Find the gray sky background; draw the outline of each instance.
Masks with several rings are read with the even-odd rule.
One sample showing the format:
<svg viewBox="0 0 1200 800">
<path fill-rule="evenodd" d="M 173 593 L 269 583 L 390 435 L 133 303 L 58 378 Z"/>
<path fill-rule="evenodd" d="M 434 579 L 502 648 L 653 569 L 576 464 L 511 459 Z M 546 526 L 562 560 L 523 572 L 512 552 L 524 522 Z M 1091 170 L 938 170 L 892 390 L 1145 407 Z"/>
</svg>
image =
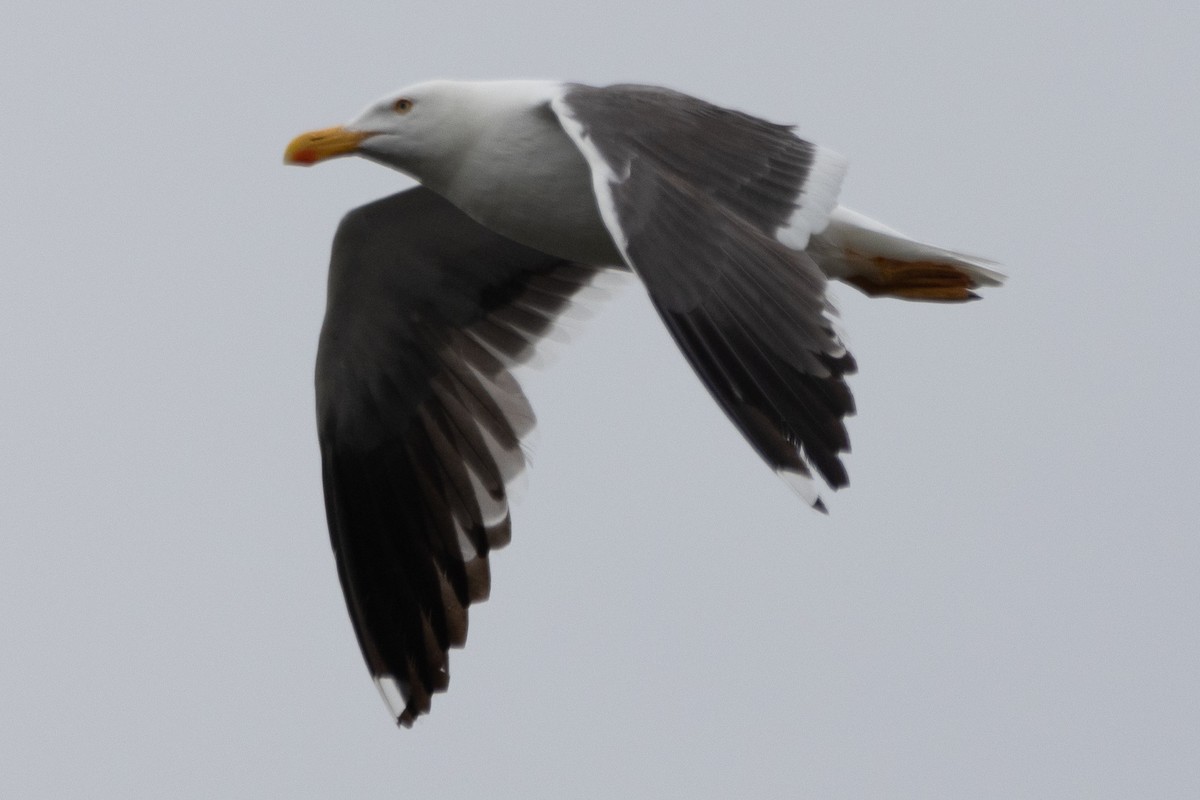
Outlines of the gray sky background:
<svg viewBox="0 0 1200 800">
<path fill-rule="evenodd" d="M 1151 3 L 753 3 L 290 3 L 17 3 L 0 29 L 4 148 L 0 171 L 0 790 L 4 798 L 519 797 L 1127 798 L 1200 796 L 1200 544 L 1198 540 L 1200 104 L 1196 97 L 1200 8 L 1191 0 Z M 524 376 L 541 424 L 511 546 L 495 557 L 493 599 L 473 611 L 469 647 L 454 654 L 451 688 L 412 732 L 394 729 L 362 665 L 337 584 L 321 500 L 310 383 L 330 239 L 341 213 L 408 183 L 380 166 L 346 159 L 306 171 L 281 166 L 282 147 L 297 132 L 346 120 L 380 94 L 432 77 L 659 82 L 786 123 L 852 159 L 842 201 L 908 233 L 1002 261 L 1011 283 L 964 308 L 870 301 L 846 286 L 835 289 L 858 363 L 850 489 L 828 498 L 829 518 L 811 512 L 763 467 L 703 391 L 633 283 L 604 305 L 550 366 Z"/>
</svg>

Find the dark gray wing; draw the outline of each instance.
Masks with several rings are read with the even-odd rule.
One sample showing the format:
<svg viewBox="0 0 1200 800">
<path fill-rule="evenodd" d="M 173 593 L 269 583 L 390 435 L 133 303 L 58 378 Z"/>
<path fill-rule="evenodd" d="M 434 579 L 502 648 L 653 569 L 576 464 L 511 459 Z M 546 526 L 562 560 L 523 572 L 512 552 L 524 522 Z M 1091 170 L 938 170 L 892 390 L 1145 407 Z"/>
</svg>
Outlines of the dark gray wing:
<svg viewBox="0 0 1200 800">
<path fill-rule="evenodd" d="M 816 507 L 824 509 L 810 480 L 814 468 L 833 489 L 848 483 L 840 453 L 850 449 L 842 418 L 853 412 L 853 399 L 844 379 L 856 366 L 833 330 L 833 310 L 825 295 L 825 277 L 802 248 L 810 232 L 822 230 L 833 206 L 844 162 L 795 136 L 791 129 L 659 88 L 635 86 L 599 88 L 571 85 L 551 105 L 589 163 L 601 214 L 631 268 L 640 276 L 667 327 L 710 392 L 760 455 Z"/>
<path fill-rule="evenodd" d="M 433 192 L 418 187 L 356 209 L 343 219 L 333 244 L 326 315 L 320 338 L 316 375 L 317 412 L 328 523 L 346 601 L 366 663 L 397 720 L 407 726 L 430 708 L 431 694 L 448 686 L 448 648 L 465 642 L 468 605 L 489 595 L 488 553 L 511 538 L 505 483 L 524 467 L 519 438 L 534 425 L 533 413 L 507 366 L 521 360 L 598 270 L 571 264 L 507 240 L 478 225 Z"/>
</svg>

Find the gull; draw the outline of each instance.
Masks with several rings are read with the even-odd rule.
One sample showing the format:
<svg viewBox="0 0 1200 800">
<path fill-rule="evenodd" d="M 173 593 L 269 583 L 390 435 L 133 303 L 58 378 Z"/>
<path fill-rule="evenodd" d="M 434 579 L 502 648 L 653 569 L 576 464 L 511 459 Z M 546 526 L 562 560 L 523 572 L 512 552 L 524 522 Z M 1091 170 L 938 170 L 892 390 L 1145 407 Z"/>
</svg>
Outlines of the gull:
<svg viewBox="0 0 1200 800">
<path fill-rule="evenodd" d="M 794 129 L 664 88 L 640 85 L 598 87 L 547 81 L 433 81 L 383 97 L 347 124 L 300 135 L 287 146 L 284 162 L 304 166 L 351 153 L 398 170 L 421 184 L 347 213 L 334 239 L 316 373 L 317 416 L 328 526 L 346 602 L 366 664 L 396 722 L 408 728 L 449 684 L 449 648 L 465 645 L 469 606 L 490 594 L 489 553 L 511 540 L 507 487 L 525 465 L 520 440 L 533 427 L 533 412 L 511 372 L 606 270 L 628 271 L 640 280 L 666 328 L 710 394 L 763 460 L 814 508 L 824 511 L 816 479 L 836 490 L 849 482 L 840 454 L 850 449 L 843 420 L 855 410 L 846 379 L 857 367 L 838 335 L 827 283 L 839 279 L 870 295 L 943 303 L 975 299 L 975 289 L 1003 282 L 989 261 L 917 241 L 837 203 L 847 161 L 835 152 L 799 138 Z"/>
</svg>

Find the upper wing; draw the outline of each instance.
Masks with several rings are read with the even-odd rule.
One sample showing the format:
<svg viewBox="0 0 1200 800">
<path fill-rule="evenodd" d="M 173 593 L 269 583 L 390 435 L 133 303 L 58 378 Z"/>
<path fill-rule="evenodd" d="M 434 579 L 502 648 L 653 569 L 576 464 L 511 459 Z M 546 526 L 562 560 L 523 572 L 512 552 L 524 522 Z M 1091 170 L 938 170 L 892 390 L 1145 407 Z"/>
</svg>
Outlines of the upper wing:
<svg viewBox="0 0 1200 800">
<path fill-rule="evenodd" d="M 524 465 L 519 439 L 534 426 L 533 412 L 507 367 L 523 359 L 575 296 L 598 272 L 519 245 L 480 226 L 430 190 L 418 187 L 358 208 L 344 217 L 333 244 L 325 321 L 321 332 L 316 373 L 318 422 L 328 523 L 347 605 L 367 664 L 393 714 L 406 726 L 429 709 L 431 693 L 447 688 L 449 647 L 465 643 L 468 604 L 486 598 L 489 590 L 488 552 L 509 542 L 510 527 L 505 485 Z"/>
<path fill-rule="evenodd" d="M 663 89 L 635 86 L 599 88 L 571 85 L 550 104 L 590 165 L 600 213 L 631 268 L 640 276 L 667 327 L 710 392 L 761 456 L 814 506 L 824 508 L 810 479 L 813 467 L 834 489 L 848 482 L 839 454 L 850 448 L 842 418 L 853 412 L 853 400 L 843 377 L 856 367 L 834 331 L 822 273 L 803 250 L 810 234 L 824 229 L 834 205 L 845 162 L 794 136 L 792 130 Z"/>
</svg>

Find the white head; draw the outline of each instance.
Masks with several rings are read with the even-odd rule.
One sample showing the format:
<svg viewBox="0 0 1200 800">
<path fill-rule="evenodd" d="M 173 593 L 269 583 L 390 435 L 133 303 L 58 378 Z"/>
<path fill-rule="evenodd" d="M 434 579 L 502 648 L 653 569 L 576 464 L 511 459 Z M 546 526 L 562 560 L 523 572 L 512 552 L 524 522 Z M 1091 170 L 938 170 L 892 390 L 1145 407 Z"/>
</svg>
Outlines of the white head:
<svg viewBox="0 0 1200 800">
<path fill-rule="evenodd" d="M 410 87 L 380 99 L 347 124 L 309 132 L 296 137 L 286 148 L 284 163 L 308 166 L 338 156 L 358 154 L 419 178 L 423 166 L 456 147 L 453 140 L 463 127 L 460 119 L 468 107 L 459 83 L 439 81 Z"/>
<path fill-rule="evenodd" d="M 548 99 L 550 84 L 543 82 L 475 82 L 433 81 L 412 86 L 379 99 L 346 125 L 309 132 L 295 138 L 287 147 L 283 161 L 288 164 L 309 165 L 338 156 L 356 154 L 394 168 L 423 181 L 433 177 L 448 160 L 455 159 L 506 112 L 528 108 L 532 102 Z"/>
</svg>

